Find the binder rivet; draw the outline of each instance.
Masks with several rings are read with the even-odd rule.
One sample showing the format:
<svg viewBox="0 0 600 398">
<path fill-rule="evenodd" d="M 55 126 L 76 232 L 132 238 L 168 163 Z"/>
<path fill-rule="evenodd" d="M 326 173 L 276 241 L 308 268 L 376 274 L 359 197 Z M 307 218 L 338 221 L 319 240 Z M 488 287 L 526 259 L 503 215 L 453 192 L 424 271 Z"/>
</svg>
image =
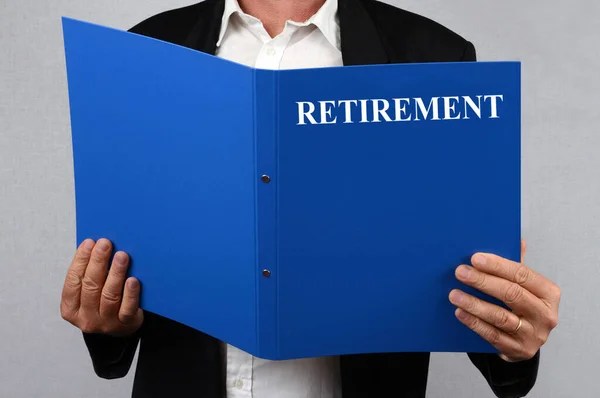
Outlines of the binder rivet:
<svg viewBox="0 0 600 398">
<path fill-rule="evenodd" d="M 266 175 L 262 175 L 261 180 L 265 183 L 269 183 L 271 180 L 270 176 Z"/>
<path fill-rule="evenodd" d="M 268 270 L 266 269 L 262 271 L 263 276 L 269 278 L 271 276 L 271 272 Z"/>
</svg>

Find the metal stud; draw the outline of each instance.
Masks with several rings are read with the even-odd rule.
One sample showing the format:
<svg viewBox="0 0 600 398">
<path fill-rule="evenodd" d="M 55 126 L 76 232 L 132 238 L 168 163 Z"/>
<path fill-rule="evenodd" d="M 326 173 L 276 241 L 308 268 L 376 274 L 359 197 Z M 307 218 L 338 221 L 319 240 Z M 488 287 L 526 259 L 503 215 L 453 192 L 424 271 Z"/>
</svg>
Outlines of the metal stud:
<svg viewBox="0 0 600 398">
<path fill-rule="evenodd" d="M 262 271 L 263 276 L 267 278 L 269 278 L 271 275 L 271 271 L 270 271 L 266 269 Z"/>
<path fill-rule="evenodd" d="M 262 175 L 261 180 L 265 183 L 269 183 L 271 180 L 270 176 L 266 175 Z"/>
</svg>

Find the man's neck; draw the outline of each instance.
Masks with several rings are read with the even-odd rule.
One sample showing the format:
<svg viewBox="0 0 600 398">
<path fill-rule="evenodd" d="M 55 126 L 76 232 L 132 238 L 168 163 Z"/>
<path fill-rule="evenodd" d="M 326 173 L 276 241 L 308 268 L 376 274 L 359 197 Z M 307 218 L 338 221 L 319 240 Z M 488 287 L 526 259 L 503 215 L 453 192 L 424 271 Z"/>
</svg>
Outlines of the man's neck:
<svg viewBox="0 0 600 398">
<path fill-rule="evenodd" d="M 303 22 L 311 18 L 322 6 L 326 0 L 238 0 L 240 6 L 244 12 L 261 20 L 266 30 L 272 38 L 283 31 L 286 20 L 291 20 L 297 22 Z"/>
</svg>

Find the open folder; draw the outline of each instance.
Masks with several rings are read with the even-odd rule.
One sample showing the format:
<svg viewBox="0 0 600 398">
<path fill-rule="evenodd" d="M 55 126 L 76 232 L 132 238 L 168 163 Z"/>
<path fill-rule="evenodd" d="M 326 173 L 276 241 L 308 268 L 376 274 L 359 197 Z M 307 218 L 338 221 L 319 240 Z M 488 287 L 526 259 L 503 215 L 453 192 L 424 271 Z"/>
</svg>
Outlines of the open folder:
<svg viewBox="0 0 600 398">
<path fill-rule="evenodd" d="M 194 328 L 262 358 L 283 359 L 358 353 L 423 351 L 452 352 L 496 352 L 494 348 L 456 319 L 448 295 L 454 287 L 498 303 L 456 281 L 454 269 L 480 250 L 518 261 L 520 253 L 520 66 L 519 62 L 446 63 L 357 66 L 273 71 L 255 69 L 177 45 L 123 31 L 66 18 L 63 22 L 72 128 L 76 206 L 77 240 L 107 238 L 132 257 L 131 274 L 141 280 L 141 308 Z"/>
</svg>

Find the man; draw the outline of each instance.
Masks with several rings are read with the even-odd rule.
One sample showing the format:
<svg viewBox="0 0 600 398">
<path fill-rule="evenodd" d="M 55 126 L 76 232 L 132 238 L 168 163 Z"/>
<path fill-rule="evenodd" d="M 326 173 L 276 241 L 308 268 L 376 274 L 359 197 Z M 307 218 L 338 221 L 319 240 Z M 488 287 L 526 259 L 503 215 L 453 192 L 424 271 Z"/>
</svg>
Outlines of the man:
<svg viewBox="0 0 600 398">
<path fill-rule="evenodd" d="M 141 286 L 134 278 L 125 279 L 129 258 L 126 253 L 117 252 L 108 272 L 112 243 L 101 238 L 96 242 L 88 239 L 79 247 L 66 277 L 61 304 L 62 317 L 81 329 L 97 375 L 107 379 L 124 377 L 128 372 L 139 342 L 140 348 L 133 394 L 134 398 L 183 397 L 212 398 L 233 397 L 256 398 L 334 398 L 425 397 L 430 353 L 400 353 L 353 355 L 285 361 L 266 361 L 255 358 L 200 332 L 140 309 L 138 303 Z M 475 49 L 471 43 L 438 24 L 422 17 L 373 0 L 238 0 L 207 0 L 201 3 L 159 14 L 135 26 L 131 31 L 260 68 L 276 69 L 388 63 L 475 61 Z M 459 280 L 505 302 L 513 313 L 455 290 L 448 299 L 457 306 L 456 317 L 499 349 L 501 355 L 467 354 L 498 397 L 522 397 L 528 393 L 536 381 L 540 349 L 557 323 L 560 290 L 550 281 L 525 266 L 490 254 L 475 254 L 472 259 L 473 266 L 459 266 L 455 274 Z"/>
</svg>

